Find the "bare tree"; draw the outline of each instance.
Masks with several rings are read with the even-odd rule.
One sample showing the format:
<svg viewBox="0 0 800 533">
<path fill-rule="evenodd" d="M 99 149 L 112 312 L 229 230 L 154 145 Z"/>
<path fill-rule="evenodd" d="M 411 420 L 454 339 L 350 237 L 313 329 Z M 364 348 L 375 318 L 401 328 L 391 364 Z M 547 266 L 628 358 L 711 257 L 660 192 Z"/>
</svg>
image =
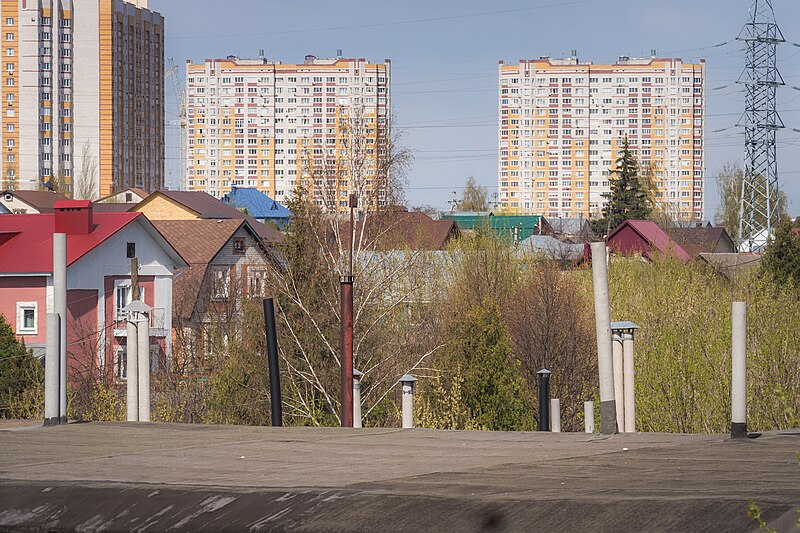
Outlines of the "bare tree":
<svg viewBox="0 0 800 533">
<path fill-rule="evenodd" d="M 278 302 L 279 321 L 281 325 L 281 355 L 287 368 L 289 392 L 284 398 L 290 409 L 289 415 L 295 422 L 316 425 L 339 423 L 340 356 L 339 349 L 339 278 L 347 273 L 350 227 L 341 224 L 337 215 L 325 212 L 311 201 L 301 188 L 288 204 L 295 217 L 285 240 L 279 249 L 286 262 L 273 270 L 272 286 Z M 412 247 L 389 250 L 380 243 L 392 242 L 392 227 L 380 226 L 380 216 L 364 216 L 356 228 L 353 246 L 354 284 L 354 366 L 365 373 L 362 392 L 363 414 L 370 424 L 385 424 L 389 415 L 384 402 L 402 375 L 419 367 L 440 346 L 434 334 L 430 336 L 432 299 L 429 292 L 436 285 L 429 282 L 436 269 L 436 254 Z"/>
<path fill-rule="evenodd" d="M 484 187 L 478 186 L 475 177 L 471 175 L 467 178 L 463 194 L 458 206 L 461 211 L 469 211 L 482 212 L 488 210 L 488 190 Z"/>
<path fill-rule="evenodd" d="M 74 196 L 76 199 L 89 200 L 95 200 L 98 193 L 98 176 L 97 178 L 98 165 L 96 157 L 92 154 L 90 141 L 88 140 L 82 145 L 81 164 L 80 172 L 74 186 Z"/>
<path fill-rule="evenodd" d="M 561 398 L 563 426 L 566 430 L 577 430 L 581 428 L 583 401 L 592 399 L 596 384 L 595 344 L 591 303 L 587 301 L 579 284 L 569 273 L 561 272 L 559 266 L 551 261 L 534 261 L 524 273 L 521 282 L 504 307 L 504 313 L 509 329 L 513 351 L 522 364 L 531 387 L 536 387 L 536 372 L 545 367 L 553 372 L 551 383 L 552 396 Z"/>
</svg>

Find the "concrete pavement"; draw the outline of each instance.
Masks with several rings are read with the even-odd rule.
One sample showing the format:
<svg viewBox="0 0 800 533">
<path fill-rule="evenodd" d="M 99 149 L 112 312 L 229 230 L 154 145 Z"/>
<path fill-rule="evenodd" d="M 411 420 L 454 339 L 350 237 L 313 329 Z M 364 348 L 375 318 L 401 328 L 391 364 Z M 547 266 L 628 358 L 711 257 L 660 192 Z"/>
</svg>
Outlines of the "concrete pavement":
<svg viewBox="0 0 800 533">
<path fill-rule="evenodd" d="M 795 510 L 800 508 L 800 432 L 776 432 L 734 443 L 719 435 L 630 434 L 607 437 L 602 435 L 381 429 L 285 428 L 128 423 L 92 423 L 0 433 L 0 529 L 162 530 L 205 531 L 229 530 L 370 531 L 745 531 L 755 529 L 747 516 L 747 501 L 758 501 L 768 522 L 794 527 Z"/>
</svg>

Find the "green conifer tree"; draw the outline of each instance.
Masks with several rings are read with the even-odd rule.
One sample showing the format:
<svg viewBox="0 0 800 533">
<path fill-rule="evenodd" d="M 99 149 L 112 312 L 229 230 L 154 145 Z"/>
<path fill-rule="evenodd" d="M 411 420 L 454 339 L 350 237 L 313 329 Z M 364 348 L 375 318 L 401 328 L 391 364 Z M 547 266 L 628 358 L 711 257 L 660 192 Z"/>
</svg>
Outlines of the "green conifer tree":
<svg viewBox="0 0 800 533">
<path fill-rule="evenodd" d="M 652 211 L 649 192 L 639 173 L 639 165 L 629 146 L 628 139 L 624 138 L 621 145 L 621 153 L 615 164 L 615 168 L 612 172 L 610 193 L 603 195 L 608 201 L 602 211 L 603 217 L 592 221 L 592 229 L 598 235 L 606 235 L 625 220 L 647 219 Z"/>
</svg>

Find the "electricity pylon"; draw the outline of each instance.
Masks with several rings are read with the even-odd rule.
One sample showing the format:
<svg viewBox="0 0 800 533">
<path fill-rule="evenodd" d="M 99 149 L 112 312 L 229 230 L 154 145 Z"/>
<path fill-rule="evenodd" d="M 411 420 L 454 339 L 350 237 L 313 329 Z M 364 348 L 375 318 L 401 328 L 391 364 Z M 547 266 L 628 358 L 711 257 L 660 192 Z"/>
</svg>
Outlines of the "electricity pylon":
<svg viewBox="0 0 800 533">
<path fill-rule="evenodd" d="M 750 18 L 736 39 L 746 44 L 745 69 L 737 82 L 745 86 L 745 110 L 738 125 L 744 127 L 746 156 L 740 210 L 739 230 L 740 242 L 739 251 L 762 251 L 764 244 L 778 222 L 778 183 L 776 149 L 776 131 L 784 127 L 777 111 L 776 88 L 785 84 L 777 68 L 777 45 L 785 40 L 776 22 L 771 0 L 754 0 L 750 12 Z"/>
</svg>

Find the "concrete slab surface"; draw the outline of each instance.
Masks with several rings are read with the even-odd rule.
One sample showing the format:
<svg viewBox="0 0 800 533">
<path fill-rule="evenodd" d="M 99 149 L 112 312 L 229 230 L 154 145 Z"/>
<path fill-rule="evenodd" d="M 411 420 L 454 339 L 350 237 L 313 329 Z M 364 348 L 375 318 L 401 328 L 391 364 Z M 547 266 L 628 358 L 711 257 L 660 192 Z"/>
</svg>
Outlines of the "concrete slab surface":
<svg viewBox="0 0 800 533">
<path fill-rule="evenodd" d="M 0 530 L 213 531 L 579 531 L 747 531 L 757 529 L 746 513 L 749 500 L 759 503 L 768 522 L 794 528 L 795 512 L 800 508 L 800 431 L 776 432 L 734 442 L 721 435 L 684 435 L 643 433 L 606 436 L 577 433 L 529 433 L 383 429 L 287 428 L 131 423 L 89 423 L 18 431 L 0 430 Z"/>
</svg>

